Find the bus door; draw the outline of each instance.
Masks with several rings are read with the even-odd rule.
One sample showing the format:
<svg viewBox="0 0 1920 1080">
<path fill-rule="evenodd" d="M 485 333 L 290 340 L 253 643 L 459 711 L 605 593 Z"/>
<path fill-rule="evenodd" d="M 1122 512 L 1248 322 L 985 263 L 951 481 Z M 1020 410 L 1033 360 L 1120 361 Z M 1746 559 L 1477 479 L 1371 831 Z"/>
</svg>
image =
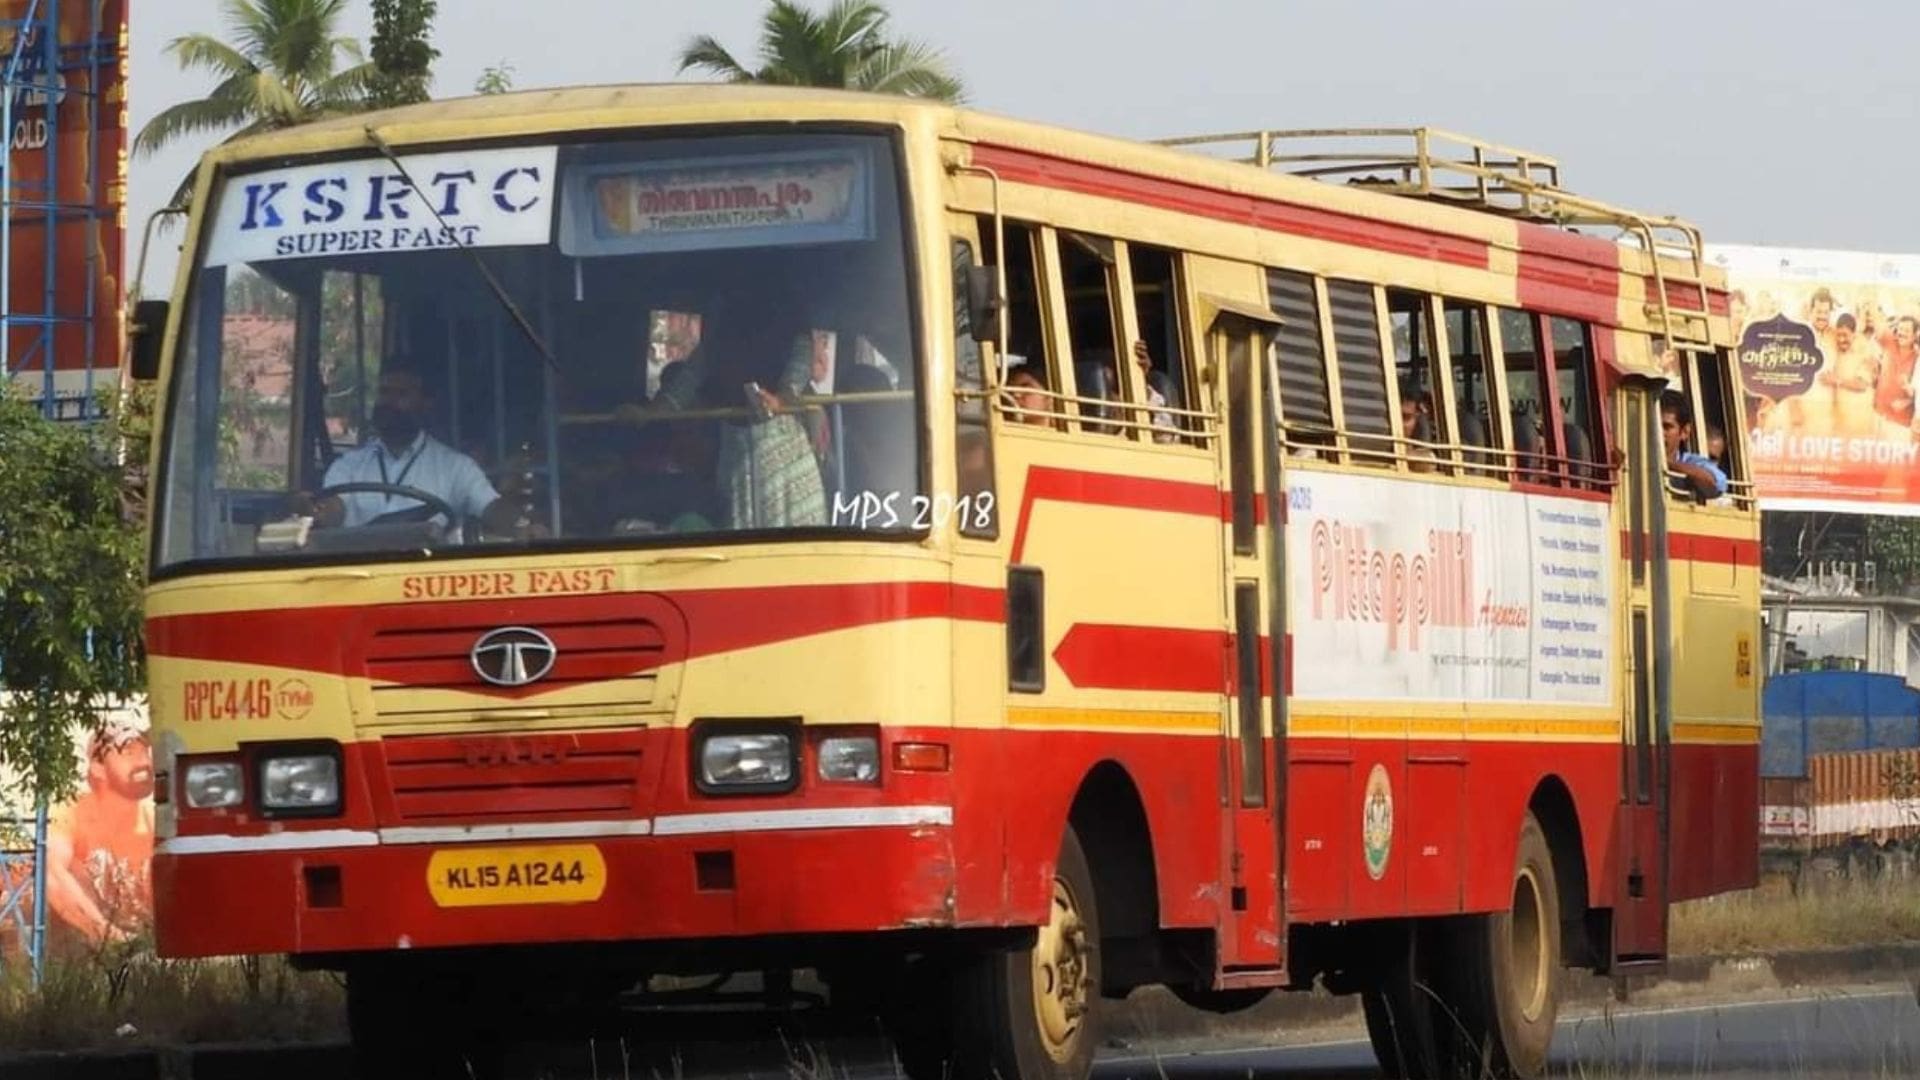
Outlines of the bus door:
<svg viewBox="0 0 1920 1080">
<path fill-rule="evenodd" d="M 1665 457 L 1659 407 L 1661 383 L 1631 377 L 1624 385 L 1620 401 L 1628 543 L 1625 716 L 1622 727 L 1623 785 L 1616 835 L 1618 876 L 1614 883 L 1613 951 L 1616 974 L 1664 966 L 1668 939 L 1668 805 L 1671 681 L 1670 621 L 1665 486 Z"/>
<path fill-rule="evenodd" d="M 1221 466 L 1230 507 L 1224 534 L 1229 685 L 1223 719 L 1222 799 L 1227 812 L 1223 837 L 1228 885 L 1220 936 L 1220 963 L 1223 977 L 1238 969 L 1270 968 L 1283 962 L 1282 852 L 1285 763 L 1283 659 L 1284 627 L 1284 536 L 1279 531 L 1278 495 L 1284 488 L 1279 468 L 1271 343 L 1275 326 L 1271 316 L 1250 304 L 1220 311 L 1210 329 L 1210 350 L 1227 392 Z"/>
</svg>

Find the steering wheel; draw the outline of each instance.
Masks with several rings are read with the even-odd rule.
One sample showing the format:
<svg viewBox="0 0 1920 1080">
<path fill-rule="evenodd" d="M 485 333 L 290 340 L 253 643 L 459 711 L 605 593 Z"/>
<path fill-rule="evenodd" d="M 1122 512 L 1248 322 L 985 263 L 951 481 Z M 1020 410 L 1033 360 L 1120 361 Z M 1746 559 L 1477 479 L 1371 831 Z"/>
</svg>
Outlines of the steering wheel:
<svg viewBox="0 0 1920 1080">
<path fill-rule="evenodd" d="M 442 516 L 459 528 L 462 538 L 471 542 L 470 527 L 471 523 L 442 498 L 418 488 L 398 484 L 369 481 L 343 483 L 325 487 L 315 493 L 315 500 L 346 494 L 363 493 L 382 493 L 414 500 L 424 505 L 388 512 L 369 520 L 366 525 L 425 522 L 437 515 Z"/>
</svg>

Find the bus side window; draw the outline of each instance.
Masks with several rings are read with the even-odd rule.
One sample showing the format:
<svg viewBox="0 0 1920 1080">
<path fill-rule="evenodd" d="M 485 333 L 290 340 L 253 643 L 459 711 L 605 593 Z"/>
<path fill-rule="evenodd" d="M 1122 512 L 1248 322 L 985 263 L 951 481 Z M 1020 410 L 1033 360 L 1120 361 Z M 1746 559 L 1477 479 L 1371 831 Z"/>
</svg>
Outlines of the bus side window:
<svg viewBox="0 0 1920 1080">
<path fill-rule="evenodd" d="M 1128 245 L 1134 303 L 1140 338 L 1146 345 L 1150 366 L 1147 373 L 1148 403 L 1153 406 L 1156 393 L 1165 407 L 1177 410 L 1192 408 L 1194 382 L 1190 376 L 1190 365 L 1185 362 L 1175 252 L 1137 244 Z M 1179 431 L 1197 431 L 1194 418 L 1182 418 L 1166 426 L 1155 416 L 1154 442 L 1194 441 L 1160 429 L 1171 425 Z"/>
<path fill-rule="evenodd" d="M 1389 288 L 1386 295 L 1395 361 L 1395 376 L 1399 390 L 1401 450 L 1413 472 L 1432 472 L 1446 455 L 1435 447 L 1455 444 L 1451 418 L 1446 415 L 1438 380 L 1443 376 L 1435 362 L 1433 332 L 1427 295 Z"/>
<path fill-rule="evenodd" d="M 1549 319 L 1553 341 L 1556 393 L 1561 411 L 1564 452 L 1574 485 L 1591 489 L 1603 486 L 1607 478 L 1604 430 L 1597 406 L 1596 378 L 1590 328 L 1582 322 L 1562 317 Z"/>
<path fill-rule="evenodd" d="M 1117 314 L 1114 292 L 1114 258 L 1111 240 L 1064 231 L 1058 233 L 1061 280 L 1064 291 L 1069 340 L 1073 355 L 1076 392 L 1081 399 L 1126 402 L 1126 383 L 1117 364 L 1122 355 L 1115 345 Z M 1136 411 L 1084 402 L 1078 408 L 1084 420 L 1140 419 Z M 1082 429 L 1092 433 L 1125 436 L 1127 429 L 1108 423 L 1085 422 Z"/>
<path fill-rule="evenodd" d="M 1326 455 L 1334 444 L 1334 426 L 1314 278 L 1309 275 L 1281 270 L 1267 271 L 1269 306 L 1282 320 L 1274 339 L 1278 354 L 1281 420 L 1286 444 L 1293 455 L 1310 457 Z"/>
<path fill-rule="evenodd" d="M 989 539 L 997 537 L 997 512 L 992 447 L 984 400 L 977 396 L 986 385 L 981 346 L 973 337 L 967 287 L 967 270 L 975 264 L 970 241 L 956 237 L 952 242 L 954 335 L 956 388 L 975 393 L 956 395 L 956 498 L 963 501 L 969 510 L 955 515 L 961 535 Z"/>
<path fill-rule="evenodd" d="M 1006 382 L 1033 380 L 1041 391 L 1055 394 L 1060 383 L 1055 379 L 1042 318 L 1042 295 L 1039 284 L 1037 251 L 1038 231 L 1033 226 L 1006 220 L 1004 224 L 1006 250 L 1003 261 L 1007 293 L 1003 315 L 1007 328 Z M 994 249 L 993 218 L 980 218 L 979 224 L 986 264 L 991 265 L 1002 256 Z M 1059 426 L 1044 416 L 1007 413 L 1009 423 Z M 1044 401 L 1046 413 L 1059 414 L 1058 398 L 1033 395 L 1026 398 L 1037 405 Z"/>
<path fill-rule="evenodd" d="M 1359 282 L 1328 280 L 1326 285 L 1338 372 L 1343 427 L 1347 430 L 1349 448 L 1356 463 L 1387 467 L 1392 463 L 1395 418 L 1389 417 L 1389 403 L 1374 286 Z"/>
<path fill-rule="evenodd" d="M 1539 374 L 1541 354 L 1538 338 L 1538 320 L 1531 313 L 1504 307 L 1498 311 L 1501 350 L 1513 435 L 1512 478 L 1523 482 L 1548 483 L 1551 479 L 1551 443 L 1547 429 L 1547 408 Z"/>
<path fill-rule="evenodd" d="M 1743 478 L 1744 472 L 1736 467 L 1734 447 L 1738 440 L 1727 439 L 1732 379 L 1728 370 L 1732 358 L 1726 349 L 1710 352 L 1689 350 L 1681 352 L 1683 377 L 1686 383 L 1686 395 L 1695 416 L 1693 436 L 1685 449 L 1706 455 L 1728 479 L 1728 490 L 1719 500 L 1708 500 L 1724 505 L 1735 493 L 1735 484 Z M 1676 483 L 1670 488 L 1677 493 L 1685 490 Z"/>
<path fill-rule="evenodd" d="M 1490 364 L 1485 307 L 1458 300 L 1445 300 L 1443 306 L 1449 357 L 1448 362 L 1453 391 L 1460 444 L 1465 447 L 1477 447 L 1495 451 L 1500 445 L 1500 426 L 1497 421 L 1494 370 Z M 1466 456 L 1467 472 L 1493 476 L 1503 475 L 1496 454 L 1469 451 Z"/>
<path fill-rule="evenodd" d="M 1702 433 L 1706 453 L 1721 469 L 1728 478 L 1730 490 L 1736 485 L 1744 486 L 1747 475 L 1745 464 L 1740 458 L 1741 440 L 1729 437 L 1729 433 L 1734 433 L 1740 414 L 1735 402 L 1733 370 L 1734 355 L 1730 350 L 1720 349 L 1715 352 L 1711 363 L 1705 365 L 1701 382 L 1706 425 Z"/>
</svg>

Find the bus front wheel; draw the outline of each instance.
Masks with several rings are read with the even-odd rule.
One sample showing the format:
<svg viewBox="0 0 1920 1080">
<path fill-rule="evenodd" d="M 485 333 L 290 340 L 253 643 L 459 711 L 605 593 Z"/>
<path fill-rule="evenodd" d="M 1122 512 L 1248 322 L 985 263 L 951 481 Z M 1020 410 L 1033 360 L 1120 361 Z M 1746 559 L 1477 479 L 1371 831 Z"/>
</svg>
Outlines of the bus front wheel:
<svg viewBox="0 0 1920 1080">
<path fill-rule="evenodd" d="M 951 1025 L 938 1032 L 937 1046 L 902 1045 L 901 1059 L 915 1079 L 941 1075 L 956 1080 L 1018 1077 L 1022 1080 L 1082 1080 L 1090 1073 L 1097 1036 L 1096 1024 L 1101 982 L 1099 920 L 1090 870 L 1076 834 L 1068 827 L 1053 876 L 1047 922 L 1022 946 L 993 949 L 959 960 L 950 971 Z M 952 1057 L 943 1070 L 928 1050 L 946 1051 Z"/>
</svg>

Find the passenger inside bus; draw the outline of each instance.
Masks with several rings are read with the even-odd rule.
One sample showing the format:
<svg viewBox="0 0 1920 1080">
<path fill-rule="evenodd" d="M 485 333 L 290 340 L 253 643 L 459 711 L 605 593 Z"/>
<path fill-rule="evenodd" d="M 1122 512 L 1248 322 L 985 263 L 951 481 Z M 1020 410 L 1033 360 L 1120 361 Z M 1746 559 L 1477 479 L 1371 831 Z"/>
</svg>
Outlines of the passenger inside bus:
<svg viewBox="0 0 1920 1080">
<path fill-rule="evenodd" d="M 697 532 L 711 530 L 722 515 L 714 475 L 715 448 L 708 423 L 668 420 L 645 425 L 631 433 L 630 451 L 598 498 L 581 504 L 581 510 L 605 515 L 606 527 L 602 531 L 616 535 L 641 535 L 663 532 Z M 663 390 L 690 377 L 687 369 L 677 363 L 663 370 L 659 384 Z"/>
<path fill-rule="evenodd" d="M 1709 457 L 1688 448 L 1694 437 L 1693 414 L 1683 394 L 1671 390 L 1662 395 L 1661 404 L 1662 429 L 1669 472 L 1677 474 L 1685 481 L 1684 490 L 1704 500 L 1724 495 L 1727 489 L 1727 476 Z"/>
<path fill-rule="evenodd" d="M 1436 468 L 1437 457 L 1426 444 L 1435 442 L 1432 395 L 1411 378 L 1402 381 L 1400 388 L 1400 431 L 1410 468 L 1416 472 L 1431 472 Z"/>
<path fill-rule="evenodd" d="M 1010 419 L 1017 423 L 1048 426 L 1049 403 L 1045 393 L 1045 383 L 1032 369 L 1031 365 L 1023 365 L 1014 369 L 1007 378 L 1003 395 Z"/>
<path fill-rule="evenodd" d="M 1133 360 L 1139 369 L 1149 407 L 1154 442 L 1171 443 L 1178 441 L 1178 430 L 1171 412 L 1167 411 L 1172 389 L 1171 381 L 1166 373 L 1155 366 L 1153 357 L 1145 340 L 1135 340 L 1132 352 Z"/>
<path fill-rule="evenodd" d="M 871 493 L 883 499 L 890 495 L 909 495 L 917 489 L 913 474 L 916 463 L 912 457 L 900 453 L 900 448 L 912 445 L 913 411 L 909 400 L 890 400 L 880 396 L 894 388 L 886 373 L 873 365 L 854 363 L 840 373 L 835 391 L 853 399 L 835 406 L 838 461 L 845 463 L 843 492 Z"/>
<path fill-rule="evenodd" d="M 732 529 L 754 529 L 827 524 L 826 494 L 816 447 L 818 413 L 805 412 L 797 402 L 813 373 L 813 336 L 803 327 L 794 304 L 773 290 L 759 291 L 751 308 L 743 304 L 704 320 L 703 339 L 690 357 L 676 366 L 684 369 L 681 379 L 662 382 L 659 394 L 645 406 L 624 410 L 628 419 L 643 424 L 702 407 L 733 412 L 720 426 L 717 469 L 725 497 L 727 519 Z"/>
</svg>

